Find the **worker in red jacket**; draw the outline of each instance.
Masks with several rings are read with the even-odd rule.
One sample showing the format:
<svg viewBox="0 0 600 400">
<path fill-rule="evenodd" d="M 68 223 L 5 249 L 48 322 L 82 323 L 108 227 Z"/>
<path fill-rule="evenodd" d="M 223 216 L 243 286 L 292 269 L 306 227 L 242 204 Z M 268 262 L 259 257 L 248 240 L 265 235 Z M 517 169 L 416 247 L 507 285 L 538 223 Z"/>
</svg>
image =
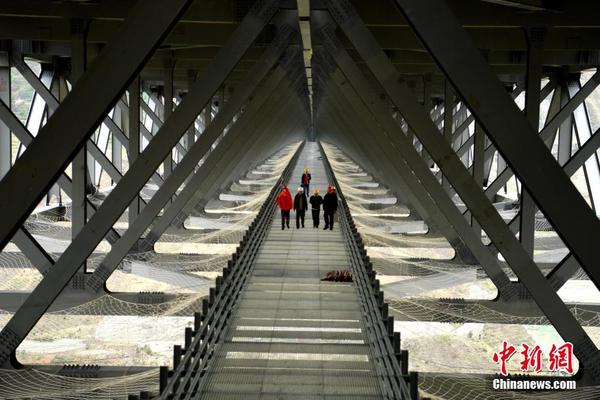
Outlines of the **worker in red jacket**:
<svg viewBox="0 0 600 400">
<path fill-rule="evenodd" d="M 289 223 L 290 215 L 290 211 L 293 207 L 293 201 L 291 193 L 286 185 L 284 185 L 281 191 L 276 200 L 277 204 L 281 210 L 282 226 L 282 231 L 287 226 L 288 230 L 290 228 Z"/>
</svg>

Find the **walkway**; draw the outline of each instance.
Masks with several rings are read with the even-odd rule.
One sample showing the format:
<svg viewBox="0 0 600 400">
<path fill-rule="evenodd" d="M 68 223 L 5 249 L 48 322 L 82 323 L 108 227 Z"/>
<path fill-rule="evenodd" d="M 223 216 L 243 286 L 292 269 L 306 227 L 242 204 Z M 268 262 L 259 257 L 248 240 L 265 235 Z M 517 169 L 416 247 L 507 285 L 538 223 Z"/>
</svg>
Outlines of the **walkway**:
<svg viewBox="0 0 600 400">
<path fill-rule="evenodd" d="M 289 230 L 282 231 L 278 212 L 274 215 L 272 228 L 258 255 L 252 276 L 245 290 L 240 304 L 231 317 L 227 338 L 216 356 L 201 399 L 370 399 L 380 398 L 380 391 L 363 325 L 361 312 L 353 284 L 323 282 L 319 281 L 329 270 L 348 269 L 342 234 L 337 224 L 333 231 L 324 231 L 322 221 L 319 229 L 313 228 L 309 210 L 304 229 L 296 229 L 293 211 Z M 296 191 L 304 166 L 310 167 L 312 175 L 311 190 L 318 187 L 323 194 L 328 184 L 318 144 L 308 142 L 300 155 L 289 185 L 292 192 Z"/>
</svg>

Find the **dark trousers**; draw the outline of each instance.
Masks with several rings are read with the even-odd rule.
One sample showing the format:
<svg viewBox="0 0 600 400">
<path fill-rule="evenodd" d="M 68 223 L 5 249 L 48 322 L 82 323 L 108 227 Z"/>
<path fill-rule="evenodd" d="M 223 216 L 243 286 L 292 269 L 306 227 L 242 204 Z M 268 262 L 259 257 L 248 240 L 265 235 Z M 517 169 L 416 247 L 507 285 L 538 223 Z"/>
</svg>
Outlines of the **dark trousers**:
<svg viewBox="0 0 600 400">
<path fill-rule="evenodd" d="M 315 210 L 313 209 L 312 211 L 313 227 L 317 227 L 319 226 L 320 218 L 320 210 Z"/>
<path fill-rule="evenodd" d="M 301 224 L 304 229 L 305 214 L 305 210 L 297 210 L 296 213 L 296 227 L 299 228 L 301 222 Z"/>
<path fill-rule="evenodd" d="M 290 210 L 284 211 L 285 210 L 281 210 L 282 225 L 282 229 L 287 225 L 288 229 L 289 228 Z"/>
<path fill-rule="evenodd" d="M 328 229 L 333 230 L 334 222 L 334 217 L 335 211 L 324 211 L 324 215 L 325 229 L 330 228 Z"/>
<path fill-rule="evenodd" d="M 302 185 L 304 193 L 307 197 L 310 197 L 310 190 L 309 188 L 310 184 L 304 184 Z"/>
</svg>

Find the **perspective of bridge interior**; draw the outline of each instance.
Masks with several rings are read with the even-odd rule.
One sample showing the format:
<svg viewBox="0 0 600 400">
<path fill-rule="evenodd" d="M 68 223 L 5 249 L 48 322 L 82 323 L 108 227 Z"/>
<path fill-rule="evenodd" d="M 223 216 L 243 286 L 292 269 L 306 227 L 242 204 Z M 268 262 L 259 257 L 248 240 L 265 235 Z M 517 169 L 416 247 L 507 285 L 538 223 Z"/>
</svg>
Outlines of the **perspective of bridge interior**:
<svg viewBox="0 0 600 400">
<path fill-rule="evenodd" d="M 438 400 L 600 399 L 600 1 L 569 0 L 0 0 L 0 399 L 95 399 L 99 400 L 178 399 L 285 400 L 434 399 Z"/>
</svg>

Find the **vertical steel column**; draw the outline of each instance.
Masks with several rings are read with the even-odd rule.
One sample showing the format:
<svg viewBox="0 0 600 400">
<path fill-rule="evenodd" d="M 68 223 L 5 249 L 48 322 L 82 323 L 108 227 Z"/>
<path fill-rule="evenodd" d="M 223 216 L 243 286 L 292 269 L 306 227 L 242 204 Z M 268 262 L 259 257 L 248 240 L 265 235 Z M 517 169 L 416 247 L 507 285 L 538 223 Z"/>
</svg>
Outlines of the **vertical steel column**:
<svg viewBox="0 0 600 400">
<path fill-rule="evenodd" d="M 485 141 L 485 135 L 480 124 L 475 123 L 473 151 L 473 178 L 478 185 L 483 189 L 484 179 L 484 163 Z M 482 232 L 481 227 L 471 213 L 471 224 L 479 238 Z"/>
<path fill-rule="evenodd" d="M 57 108 L 60 101 L 64 100 L 67 94 L 66 84 L 63 86 L 65 71 L 65 66 L 63 60 L 54 56 L 52 64 L 46 64 L 48 69 L 51 70 L 50 75 L 52 76 L 48 93 L 51 93 L 53 99 L 58 99 L 54 104 L 51 102 L 46 104 L 45 113 L 46 119 L 50 118 Z M 46 204 L 50 205 L 54 197 L 58 203 L 62 204 L 61 192 L 59 186 L 55 184 L 49 189 L 46 199 Z M 40 120 L 40 129 L 44 121 Z"/>
<path fill-rule="evenodd" d="M 191 148 L 195 141 L 196 127 L 196 121 L 193 122 L 189 128 L 187 133 L 186 136 L 186 142 L 185 146 L 188 151 Z M 196 72 L 192 70 L 189 70 L 187 74 L 188 76 L 188 91 L 190 87 L 191 88 L 196 78 Z"/>
<path fill-rule="evenodd" d="M 451 84 L 448 80 L 445 80 L 444 89 L 444 112 L 443 119 L 444 123 L 443 128 L 443 135 L 446 141 L 452 146 L 453 122 L 453 113 L 455 104 L 454 91 Z M 452 193 L 452 189 L 449 181 L 447 177 L 443 175 L 442 180 L 444 189 L 449 193 Z"/>
<path fill-rule="evenodd" d="M 95 161 L 88 155 L 86 143 L 84 144 L 79 152 L 77 153 L 72 162 L 72 237 L 74 240 L 81 230 L 87 222 L 87 212 L 86 201 L 88 190 L 88 186 L 93 184 Z M 77 19 L 70 20 L 71 34 L 71 84 L 75 86 L 86 70 L 87 64 L 87 29 L 88 21 Z M 92 181 L 89 181 L 88 172 L 88 166 L 91 167 Z M 85 270 L 85 261 L 82 266 Z"/>
<path fill-rule="evenodd" d="M 114 105 L 134 74 L 138 72 L 146 60 L 191 3 L 191 0 L 171 0 L 168 5 L 160 0 L 149 0 L 134 5 L 119 34 L 107 45 L 96 59 L 92 67 L 73 88 L 72 92 L 31 144 L 0 183 L 0 192 L 13 192 L 14 195 L 0 198 L 0 211 L 3 222 L 0 226 L 0 248 L 4 248 L 12 236 L 47 192 L 64 169 L 91 135 L 105 115 Z M 0 351 L 0 362 L 5 362 L 5 353 Z M 8 328 L 4 327 L 3 335 L 11 335 Z M 78 117 L 78 124 L 73 124 L 73 116 Z M 52 147 L 52 153 L 47 152 Z"/>
<path fill-rule="evenodd" d="M 539 131 L 540 97 L 540 89 L 542 69 L 541 60 L 543 45 L 543 41 L 545 33 L 544 28 L 526 28 L 525 31 L 528 48 L 528 55 L 526 81 L 525 115 L 532 126 L 537 135 Z M 534 248 L 535 222 L 536 206 L 528 191 L 523 184 L 521 190 L 520 221 L 519 238 L 526 252 L 533 258 Z"/>
<path fill-rule="evenodd" d="M 11 132 L 8 126 L 0 119 L 0 181 L 9 170 L 10 170 L 12 162 L 12 147 Z M 11 78 L 9 57 L 8 53 L 2 52 L 0 55 L 0 100 L 10 108 L 11 106 Z"/>
<path fill-rule="evenodd" d="M 560 165 L 564 165 L 568 161 L 571 156 L 572 147 L 573 121 L 572 113 L 569 114 L 560 125 L 558 137 L 558 156 L 557 158 Z M 561 106 L 561 110 L 569 101 L 569 93 L 567 85 L 568 85 L 567 77 L 561 80 L 561 93 L 560 91 L 561 98 L 560 102 Z"/>
<path fill-rule="evenodd" d="M 173 83 L 174 61 L 172 55 L 169 55 L 164 61 L 164 86 L 163 95 L 164 99 L 163 116 L 163 121 L 166 121 L 172 113 L 174 104 L 173 99 L 174 94 L 173 87 Z M 166 158 L 163 167 L 163 177 L 165 178 L 170 174 L 173 169 L 173 149 Z"/>
<path fill-rule="evenodd" d="M 134 164 L 140 153 L 140 96 L 141 84 L 139 76 L 134 78 L 128 89 L 129 95 L 128 121 L 129 123 L 128 127 L 129 135 L 128 170 Z M 140 211 L 140 198 L 138 194 L 130 204 L 128 210 L 128 222 L 130 226 L 136 218 Z"/>
<path fill-rule="evenodd" d="M 118 171 L 122 174 L 123 172 L 123 163 L 122 154 L 123 146 L 119 141 L 115 134 L 111 133 L 111 145 L 112 163 Z M 123 114 L 124 112 L 122 108 L 117 106 L 114 109 L 113 121 L 123 130 L 124 121 Z M 116 183 L 114 179 L 112 183 Z"/>
<path fill-rule="evenodd" d="M 212 120 L 212 111 L 213 99 L 211 96 L 211 98 L 207 104 L 204 111 L 204 125 L 205 129 L 211 124 Z"/>
</svg>

